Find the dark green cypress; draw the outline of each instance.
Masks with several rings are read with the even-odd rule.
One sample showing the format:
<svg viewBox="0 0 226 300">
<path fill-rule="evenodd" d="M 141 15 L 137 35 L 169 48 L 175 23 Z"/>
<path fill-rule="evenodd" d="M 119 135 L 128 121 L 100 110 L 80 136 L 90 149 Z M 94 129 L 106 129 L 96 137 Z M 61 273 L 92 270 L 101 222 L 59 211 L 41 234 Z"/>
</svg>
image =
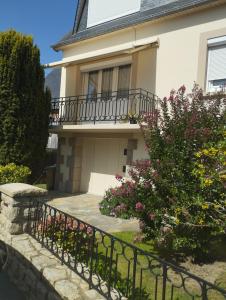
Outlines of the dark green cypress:
<svg viewBox="0 0 226 300">
<path fill-rule="evenodd" d="M 31 36 L 26 36 L 13 30 L 5 32 L 0 32 L 0 164 L 4 165 L 13 162 L 20 165 L 28 166 L 32 171 L 32 179 L 36 178 L 40 173 L 44 165 L 48 135 L 48 127 L 51 96 L 49 91 L 44 89 L 44 70 L 40 63 L 40 52 L 36 45 L 34 45 L 33 40 Z"/>
</svg>

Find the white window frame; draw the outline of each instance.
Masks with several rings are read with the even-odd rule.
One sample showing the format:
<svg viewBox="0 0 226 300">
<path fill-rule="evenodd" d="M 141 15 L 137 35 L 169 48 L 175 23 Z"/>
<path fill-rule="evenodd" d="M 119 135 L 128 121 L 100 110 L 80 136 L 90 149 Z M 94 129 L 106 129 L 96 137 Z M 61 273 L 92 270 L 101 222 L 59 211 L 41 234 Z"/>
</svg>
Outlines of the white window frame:
<svg viewBox="0 0 226 300">
<path fill-rule="evenodd" d="M 208 40 L 208 49 L 207 54 L 208 52 L 208 57 L 206 71 L 206 91 L 209 92 L 215 92 L 222 91 L 222 86 L 221 84 L 217 85 L 218 84 L 214 85 L 214 82 L 224 82 L 225 86 L 224 90 L 226 87 L 226 77 L 213 80 L 209 80 L 208 76 L 209 69 L 208 71 L 209 63 L 209 50 L 212 48 L 219 46 L 225 46 L 226 48 L 226 36 L 219 36 L 221 37 L 212 38 Z M 212 81 L 212 85 L 211 83 Z"/>
</svg>

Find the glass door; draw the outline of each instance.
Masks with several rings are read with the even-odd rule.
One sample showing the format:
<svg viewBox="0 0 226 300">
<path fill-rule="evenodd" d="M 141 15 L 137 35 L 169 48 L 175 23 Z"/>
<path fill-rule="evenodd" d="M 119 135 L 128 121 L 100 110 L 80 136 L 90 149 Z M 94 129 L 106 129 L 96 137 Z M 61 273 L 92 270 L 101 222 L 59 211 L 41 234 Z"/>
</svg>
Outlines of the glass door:
<svg viewBox="0 0 226 300">
<path fill-rule="evenodd" d="M 98 75 L 99 71 L 93 71 L 88 73 L 88 87 L 87 89 L 88 99 L 91 99 L 96 97 L 98 92 Z"/>
</svg>

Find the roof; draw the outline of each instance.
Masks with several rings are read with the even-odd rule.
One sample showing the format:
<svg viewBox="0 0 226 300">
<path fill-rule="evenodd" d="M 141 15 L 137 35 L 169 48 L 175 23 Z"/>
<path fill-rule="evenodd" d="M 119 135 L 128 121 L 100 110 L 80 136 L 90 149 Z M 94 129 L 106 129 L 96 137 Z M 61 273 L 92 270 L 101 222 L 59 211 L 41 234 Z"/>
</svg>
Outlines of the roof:
<svg viewBox="0 0 226 300">
<path fill-rule="evenodd" d="M 73 43 L 98 36 L 112 32 L 142 23 L 160 18 L 166 16 L 181 12 L 185 10 L 190 9 L 204 5 L 212 3 L 213 5 L 213 0 L 142 0 L 141 5 L 140 11 L 117 19 L 112 20 L 102 24 L 87 28 L 88 4 L 88 0 L 79 0 L 74 26 L 72 30 L 62 38 L 59 42 L 52 46 L 56 51 L 63 46 L 72 44 Z M 215 3 L 220 1 L 216 0 Z"/>
</svg>

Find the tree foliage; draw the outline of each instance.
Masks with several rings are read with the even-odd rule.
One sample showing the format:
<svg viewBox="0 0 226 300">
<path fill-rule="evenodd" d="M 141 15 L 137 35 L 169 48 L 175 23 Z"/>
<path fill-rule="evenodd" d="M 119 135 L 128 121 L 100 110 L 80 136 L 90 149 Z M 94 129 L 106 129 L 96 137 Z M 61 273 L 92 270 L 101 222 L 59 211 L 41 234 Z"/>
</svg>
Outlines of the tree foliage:
<svg viewBox="0 0 226 300">
<path fill-rule="evenodd" d="M 48 128 L 50 104 L 50 92 L 44 89 L 44 70 L 40 63 L 40 52 L 37 46 L 34 44 L 31 36 L 26 36 L 13 30 L 0 33 L 0 164 L 4 165 L 10 163 L 14 163 L 27 166 L 32 170 L 33 177 L 37 176 L 42 168 L 45 156 L 48 133 Z"/>
<path fill-rule="evenodd" d="M 145 161 L 136 162 L 130 172 L 131 181 L 117 177 L 121 182 L 121 187 L 108 190 L 101 205 L 101 211 L 108 214 L 125 217 L 138 217 L 140 221 L 140 226 L 146 237 L 154 239 L 159 247 L 185 253 L 185 252 L 197 257 L 208 253 L 211 241 L 220 236 L 225 236 L 226 228 L 225 173 L 225 160 L 226 156 L 225 141 L 225 98 L 221 95 L 208 96 L 204 97 L 201 90 L 196 85 L 190 95 L 185 95 L 185 89 L 183 85 L 177 92 L 173 90 L 168 98 L 164 98 L 161 104 L 161 109 L 156 110 L 153 114 L 146 115 L 140 123 L 144 136 L 150 159 Z"/>
</svg>

